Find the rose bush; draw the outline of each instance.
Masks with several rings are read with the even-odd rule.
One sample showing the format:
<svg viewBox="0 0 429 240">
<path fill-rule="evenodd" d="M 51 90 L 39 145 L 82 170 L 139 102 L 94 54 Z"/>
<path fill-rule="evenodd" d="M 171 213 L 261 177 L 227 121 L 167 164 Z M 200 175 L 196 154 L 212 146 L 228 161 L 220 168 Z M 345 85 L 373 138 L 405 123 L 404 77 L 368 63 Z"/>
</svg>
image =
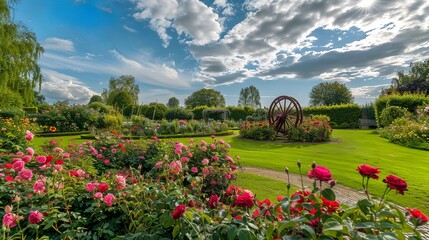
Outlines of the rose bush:
<svg viewBox="0 0 429 240">
<path fill-rule="evenodd" d="M 278 196 L 276 203 L 266 199 L 259 201 L 251 191 L 229 184 L 235 175 L 236 161 L 228 154 L 229 144 L 213 136 L 211 143 L 191 141 L 188 145 L 178 142 L 163 142 L 156 139 L 140 143 L 141 150 L 136 143 L 124 141 L 114 134 L 112 138 L 103 140 L 106 150 L 93 143 L 86 143 L 63 149 L 57 147 L 46 152 L 35 152 L 32 148 L 9 155 L 8 161 L 1 164 L 0 211 L 3 226 L 2 235 L 4 239 L 37 239 L 41 238 L 60 239 L 263 239 L 404 239 L 406 233 L 408 237 L 420 238 L 419 226 L 427 223 L 428 219 L 419 209 L 409 209 L 405 212 L 385 201 L 387 195 L 392 189 L 402 194 L 407 190 L 407 183 L 398 177 L 391 175 L 385 177 L 386 191 L 381 199 L 372 198 L 370 194 L 353 206 L 341 205 L 331 188 L 335 186 L 334 178 L 328 168 L 313 164 L 307 174 L 314 182 L 313 187 L 301 189 L 289 195 L 290 182 L 285 196 Z M 129 167 L 99 169 L 92 167 L 95 162 L 105 162 L 103 158 L 96 157 L 117 148 L 116 152 L 139 151 L 138 156 L 151 144 L 158 144 L 162 150 L 151 170 L 144 174 L 137 168 Z M 368 180 L 378 178 L 379 169 L 366 165 L 359 165 L 357 171 L 361 174 L 364 189 L 368 192 Z M 112 158 L 109 164 L 118 160 Z"/>
</svg>

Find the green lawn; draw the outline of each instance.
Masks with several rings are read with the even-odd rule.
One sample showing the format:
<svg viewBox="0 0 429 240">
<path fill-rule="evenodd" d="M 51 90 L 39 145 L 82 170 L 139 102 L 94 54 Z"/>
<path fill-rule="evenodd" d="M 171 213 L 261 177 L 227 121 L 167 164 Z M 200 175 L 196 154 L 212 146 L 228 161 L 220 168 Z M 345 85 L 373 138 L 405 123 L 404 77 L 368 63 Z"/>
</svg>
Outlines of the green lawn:
<svg viewBox="0 0 429 240">
<path fill-rule="evenodd" d="M 283 171 L 284 167 L 288 166 L 291 172 L 298 173 L 297 160 L 301 160 L 304 172 L 310 169 L 310 165 L 314 160 L 319 165 L 328 167 L 338 183 L 357 189 L 361 187 L 361 178 L 356 169 L 359 164 L 365 163 L 381 169 L 380 180 L 371 180 L 370 185 L 370 193 L 381 196 L 386 186 L 381 180 L 389 174 L 393 174 L 406 180 L 408 184 L 408 190 L 404 196 L 392 192 L 388 195 L 388 200 L 407 207 L 418 208 L 429 214 L 429 171 L 429 151 L 412 149 L 389 143 L 386 139 L 381 138 L 371 130 L 333 130 L 333 141 L 329 143 L 311 144 L 306 143 L 302 144 L 279 143 L 242 140 L 236 136 L 228 136 L 220 137 L 232 145 L 231 154 L 241 156 L 240 164 L 244 166 L 251 166 Z M 279 187 L 272 180 L 262 181 L 253 176 L 248 180 L 249 184 L 242 187 L 266 189 Z M 204 138 L 195 138 L 195 140 L 203 139 L 208 142 L 212 141 L 209 136 Z M 188 139 L 174 139 L 174 141 L 182 141 L 187 144 Z M 63 142 L 67 142 L 70 137 L 63 137 Z M 281 188 L 285 189 L 283 184 Z M 265 191 L 269 193 L 270 189 Z"/>
</svg>

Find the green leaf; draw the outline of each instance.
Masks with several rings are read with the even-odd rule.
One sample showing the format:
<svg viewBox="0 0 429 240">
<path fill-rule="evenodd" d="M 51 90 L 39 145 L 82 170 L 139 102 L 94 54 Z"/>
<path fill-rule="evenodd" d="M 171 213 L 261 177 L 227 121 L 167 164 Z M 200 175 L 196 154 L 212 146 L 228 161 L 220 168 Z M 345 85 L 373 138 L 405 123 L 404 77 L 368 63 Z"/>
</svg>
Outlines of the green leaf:
<svg viewBox="0 0 429 240">
<path fill-rule="evenodd" d="M 331 190 L 331 189 L 327 188 L 323 190 L 322 191 L 321 193 L 322 197 L 323 197 L 328 200 L 331 201 L 335 201 L 336 199 L 335 193 Z"/>
<path fill-rule="evenodd" d="M 341 223 L 334 219 L 330 219 L 324 223 L 323 224 L 323 232 L 328 231 L 342 231 L 343 229 L 343 227 Z"/>
<path fill-rule="evenodd" d="M 251 240 L 251 236 L 250 231 L 251 230 L 242 228 L 238 230 L 238 234 L 237 235 L 239 240 Z"/>
<path fill-rule="evenodd" d="M 314 230 L 311 226 L 305 225 L 301 225 L 300 228 L 301 229 L 308 233 L 312 238 L 313 239 L 317 239 L 317 238 L 316 234 Z"/>
<path fill-rule="evenodd" d="M 396 215 L 389 211 L 382 211 L 378 213 L 378 217 L 383 218 L 383 217 L 388 218 L 396 218 Z"/>
<path fill-rule="evenodd" d="M 356 223 L 356 228 L 360 228 L 364 229 L 371 228 L 375 228 L 375 224 L 372 222 L 362 222 L 360 223 Z"/>
<path fill-rule="evenodd" d="M 401 227 L 393 223 L 387 222 L 380 222 L 378 225 L 379 228 L 384 229 L 392 229 L 390 228 L 398 229 L 402 229 Z"/>
<path fill-rule="evenodd" d="M 237 230 L 238 231 L 236 226 L 232 225 L 234 226 L 229 227 L 227 231 L 228 240 L 234 240 L 237 234 Z"/>
<path fill-rule="evenodd" d="M 384 240 L 397 240 L 398 238 L 396 234 L 391 232 L 382 232 L 384 233 L 380 233 L 379 237 Z"/>
<path fill-rule="evenodd" d="M 292 228 L 296 226 L 296 222 L 292 221 L 286 221 L 288 222 L 283 221 L 281 222 L 280 223 L 280 227 L 279 225 L 278 230 L 279 234 L 286 228 Z"/>
<path fill-rule="evenodd" d="M 180 227 L 177 223 L 177 226 L 176 224 L 173 230 L 173 237 L 176 238 L 180 231 Z"/>
</svg>

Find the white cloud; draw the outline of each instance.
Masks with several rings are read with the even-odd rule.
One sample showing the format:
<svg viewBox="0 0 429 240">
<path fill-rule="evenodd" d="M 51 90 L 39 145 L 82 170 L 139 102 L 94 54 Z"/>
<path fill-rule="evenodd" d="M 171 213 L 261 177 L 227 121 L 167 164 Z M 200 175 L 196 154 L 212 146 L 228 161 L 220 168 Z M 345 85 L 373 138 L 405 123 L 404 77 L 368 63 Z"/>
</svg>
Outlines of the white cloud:
<svg viewBox="0 0 429 240">
<path fill-rule="evenodd" d="M 153 85 L 181 89 L 186 88 L 190 86 L 189 82 L 191 77 L 186 75 L 187 73 L 180 72 L 168 64 L 157 61 L 152 57 L 143 55 L 145 53 L 137 53 L 138 58 L 132 59 L 123 55 L 115 50 L 110 50 L 110 57 L 106 56 L 98 56 L 85 54 L 85 56 L 73 56 L 69 57 L 53 52 L 47 52 L 41 57 L 40 64 L 44 67 L 50 69 L 55 69 L 56 71 L 65 70 L 70 70 L 76 72 L 84 73 L 109 74 L 116 77 L 121 75 L 128 74 L 135 76 L 136 81 Z"/>
<path fill-rule="evenodd" d="M 44 77 L 44 82 L 42 86 L 42 94 L 46 97 L 50 99 L 61 100 L 66 100 L 72 103 L 84 104 L 89 102 L 89 100 L 93 95 L 98 94 L 85 85 L 80 81 L 77 78 L 51 70 L 43 70 L 42 73 Z"/>
<path fill-rule="evenodd" d="M 112 12 L 113 12 L 111 8 L 103 6 L 97 6 L 99 9 L 107 13 L 112 14 Z"/>
<path fill-rule="evenodd" d="M 266 80 L 284 78 L 335 80 L 346 82 L 361 78 L 389 78 L 411 61 L 417 61 L 427 58 L 429 51 L 429 16 L 427 12 L 429 8 L 429 2 L 424 0 L 402 1 L 375 0 L 373 4 L 359 8 L 354 0 L 314 1 L 305 1 L 247 0 L 244 8 L 248 11 L 245 19 L 229 30 L 223 38 L 203 46 L 190 45 L 190 52 L 200 64 L 198 79 L 208 85 L 215 86 L 244 80 L 251 77 L 258 77 Z M 332 42 L 317 47 L 318 39 L 327 36 L 318 36 L 316 30 L 332 31 L 334 41 L 341 40 L 337 45 Z M 215 6 L 224 6 L 228 1 L 216 0 Z M 302 53 L 303 47 L 312 49 Z M 341 38 L 335 35 L 340 30 Z"/>
<path fill-rule="evenodd" d="M 167 29 L 174 29 L 180 37 L 184 37 L 186 42 L 197 44 L 206 44 L 218 40 L 222 29 L 219 23 L 218 16 L 212 9 L 198 0 L 130 0 L 136 4 L 136 12 L 132 16 L 137 20 L 148 20 L 152 29 L 156 31 L 163 42 L 164 47 L 168 47 L 171 36 L 167 33 Z M 186 40 L 186 38 L 190 38 L 191 40 Z"/>
<path fill-rule="evenodd" d="M 69 40 L 54 37 L 50 37 L 43 41 L 42 46 L 47 50 L 52 50 L 69 52 L 73 52 L 75 51 L 73 42 Z"/>
<path fill-rule="evenodd" d="M 129 32 L 134 33 L 136 33 L 138 31 L 126 25 L 123 25 L 123 28 Z"/>
<path fill-rule="evenodd" d="M 353 96 L 356 98 L 374 99 L 380 96 L 381 90 L 385 88 L 388 88 L 390 84 L 382 84 L 380 85 L 372 85 L 350 88 L 350 92 L 351 91 Z"/>
</svg>

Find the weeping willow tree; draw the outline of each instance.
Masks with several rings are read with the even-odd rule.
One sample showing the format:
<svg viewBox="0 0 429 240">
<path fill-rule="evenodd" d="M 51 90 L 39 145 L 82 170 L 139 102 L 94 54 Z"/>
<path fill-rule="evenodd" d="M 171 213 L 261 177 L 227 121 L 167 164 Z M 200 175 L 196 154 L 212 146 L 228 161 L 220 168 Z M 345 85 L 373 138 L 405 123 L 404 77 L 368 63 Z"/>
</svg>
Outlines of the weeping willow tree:
<svg viewBox="0 0 429 240">
<path fill-rule="evenodd" d="M 25 105 L 28 106 L 35 104 L 34 95 L 34 90 L 37 86 L 40 89 L 43 80 L 38 63 L 37 62 L 44 49 L 37 41 L 35 34 L 31 32 L 24 26 L 14 22 L 12 16 L 12 6 L 17 0 L 0 0 L 0 85 L 0 91 L 7 88 L 20 95 Z"/>
</svg>

